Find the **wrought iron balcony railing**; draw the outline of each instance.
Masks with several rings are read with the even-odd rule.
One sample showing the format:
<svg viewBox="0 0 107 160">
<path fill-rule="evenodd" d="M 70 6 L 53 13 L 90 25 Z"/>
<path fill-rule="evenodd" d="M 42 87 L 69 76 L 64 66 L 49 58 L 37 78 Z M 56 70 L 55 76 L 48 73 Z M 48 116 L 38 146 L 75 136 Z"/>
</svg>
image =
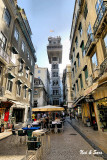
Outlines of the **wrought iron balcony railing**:
<svg viewBox="0 0 107 160">
<path fill-rule="evenodd" d="M 107 10 L 107 1 L 103 1 L 102 6 L 101 4 L 101 8 L 98 14 L 95 22 L 93 28 L 94 32 L 94 36 L 95 35 L 97 31 L 102 20 Z"/>
<path fill-rule="evenodd" d="M 8 64 L 10 62 L 10 58 L 8 54 L 3 50 L 1 46 L 0 47 L 0 57 L 2 57 Z"/>
<path fill-rule="evenodd" d="M 88 38 L 87 42 L 85 46 L 85 54 L 88 55 L 89 55 L 91 50 L 92 50 L 95 45 L 96 41 L 95 40 L 94 35 L 95 34 L 91 33 Z"/>
</svg>

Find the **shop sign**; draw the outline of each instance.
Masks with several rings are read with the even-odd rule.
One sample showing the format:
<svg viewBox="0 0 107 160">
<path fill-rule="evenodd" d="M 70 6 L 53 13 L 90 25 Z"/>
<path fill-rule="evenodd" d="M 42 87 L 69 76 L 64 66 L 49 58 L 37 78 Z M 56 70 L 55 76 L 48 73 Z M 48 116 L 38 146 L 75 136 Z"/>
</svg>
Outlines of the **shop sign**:
<svg viewBox="0 0 107 160">
<path fill-rule="evenodd" d="M 84 96 L 88 95 L 90 93 L 96 89 L 98 85 L 98 81 L 97 83 L 95 83 L 89 88 L 84 91 Z"/>
</svg>

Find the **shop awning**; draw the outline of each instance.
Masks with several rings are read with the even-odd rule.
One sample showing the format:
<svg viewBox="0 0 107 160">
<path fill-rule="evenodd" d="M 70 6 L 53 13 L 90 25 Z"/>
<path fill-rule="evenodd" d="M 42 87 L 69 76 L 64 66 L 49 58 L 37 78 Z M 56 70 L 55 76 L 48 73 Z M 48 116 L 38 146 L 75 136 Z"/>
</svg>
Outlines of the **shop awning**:
<svg viewBox="0 0 107 160">
<path fill-rule="evenodd" d="M 22 103 L 18 101 L 15 101 L 11 100 L 9 101 L 13 103 L 12 107 L 15 108 L 21 108 L 25 109 L 27 105 L 28 106 L 30 105 L 28 104 Z"/>
<path fill-rule="evenodd" d="M 82 96 L 78 98 L 73 104 L 73 108 L 78 106 L 81 105 L 77 103 L 81 103 L 79 102 L 81 101 L 86 97 Z"/>
<path fill-rule="evenodd" d="M 46 106 L 38 107 L 36 108 L 32 108 L 33 113 L 34 112 L 37 112 L 41 111 L 42 112 L 55 111 L 64 111 L 64 108 L 62 107 L 60 107 L 48 105 Z"/>
</svg>

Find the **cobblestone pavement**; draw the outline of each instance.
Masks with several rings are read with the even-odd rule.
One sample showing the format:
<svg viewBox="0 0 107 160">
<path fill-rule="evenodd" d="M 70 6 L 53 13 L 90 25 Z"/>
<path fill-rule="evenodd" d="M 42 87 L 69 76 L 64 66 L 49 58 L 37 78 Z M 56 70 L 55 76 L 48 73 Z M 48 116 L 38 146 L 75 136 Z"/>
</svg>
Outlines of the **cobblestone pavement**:
<svg viewBox="0 0 107 160">
<path fill-rule="evenodd" d="M 26 152 L 25 137 L 22 137 L 22 141 L 23 143 L 24 144 L 20 143 L 20 137 L 17 136 L 19 135 L 12 135 L 0 141 L 0 160 L 20 160 L 24 157 L 25 157 Z"/>
<path fill-rule="evenodd" d="M 52 133 L 50 135 L 51 142 L 51 146 L 50 150 L 46 151 L 46 155 L 45 153 L 41 160 L 103 160 L 103 158 L 96 156 L 93 154 L 94 150 L 93 149 L 72 127 L 68 122 L 65 122 L 64 128 L 64 132 L 62 133 L 56 133 L 58 134 Z M 20 137 L 12 135 L 13 136 L 11 136 L 0 141 L 0 160 L 25 160 L 26 149 L 27 147 L 25 143 L 23 144 L 20 143 Z M 80 154 L 80 150 L 83 150 L 88 153 L 82 154 Z M 30 157 L 30 160 L 39 160 L 34 158 L 33 159 L 33 155 L 31 159 Z M 24 142 L 25 138 L 24 140 L 25 137 L 23 137 L 22 141 Z M 90 155 L 89 152 L 92 152 Z"/>
<path fill-rule="evenodd" d="M 93 148 L 74 130 L 68 122 L 65 122 L 64 128 L 64 132 L 62 133 L 55 134 L 51 134 L 51 148 L 50 153 L 49 153 L 42 159 L 45 160 L 102 160 L 103 158 L 96 156 L 93 154 L 94 152 Z M 80 150 L 83 150 L 89 153 L 86 154 L 80 154 Z M 89 152 L 92 152 L 90 155 Z"/>
</svg>

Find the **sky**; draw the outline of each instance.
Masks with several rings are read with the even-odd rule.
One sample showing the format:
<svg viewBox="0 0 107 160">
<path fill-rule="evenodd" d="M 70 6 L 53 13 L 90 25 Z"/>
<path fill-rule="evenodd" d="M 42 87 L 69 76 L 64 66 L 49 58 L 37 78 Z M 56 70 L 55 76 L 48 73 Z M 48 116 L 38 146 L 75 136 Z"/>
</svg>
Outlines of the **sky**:
<svg viewBox="0 0 107 160">
<path fill-rule="evenodd" d="M 51 67 L 51 66 L 49 63 L 47 53 L 48 37 L 50 36 L 55 37 L 60 36 L 61 38 L 61 42 L 63 46 L 62 59 L 62 63 L 60 66 L 60 73 L 62 73 L 67 64 L 70 64 L 69 58 L 70 46 L 70 39 L 69 41 L 71 27 L 73 14 L 75 0 L 18 0 L 18 5 L 22 8 L 24 8 L 25 12 L 29 22 L 33 35 L 32 34 L 32 39 L 34 46 L 36 50 L 37 62 L 36 64 L 40 67 L 48 67 L 49 71 Z M 50 32 L 52 30 L 55 32 Z"/>
</svg>

